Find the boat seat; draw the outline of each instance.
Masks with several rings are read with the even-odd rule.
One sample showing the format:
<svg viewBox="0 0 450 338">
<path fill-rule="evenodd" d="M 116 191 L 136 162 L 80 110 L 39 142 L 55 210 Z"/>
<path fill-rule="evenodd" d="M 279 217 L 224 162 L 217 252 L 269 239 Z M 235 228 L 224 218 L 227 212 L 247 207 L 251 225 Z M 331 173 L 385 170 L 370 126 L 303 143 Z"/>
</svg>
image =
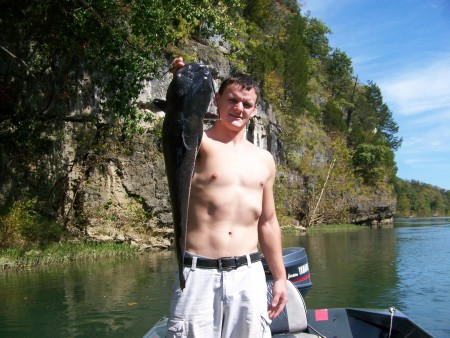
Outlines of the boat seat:
<svg viewBox="0 0 450 338">
<path fill-rule="evenodd" d="M 273 337 L 294 338 L 298 338 L 309 337 L 307 338 L 318 337 L 315 335 L 304 332 L 308 327 L 306 313 L 306 307 L 302 295 L 291 281 L 287 280 L 287 292 L 288 300 L 287 304 L 281 313 L 271 321 L 270 327 Z M 272 291 L 273 280 L 269 279 L 267 281 L 267 301 L 270 305 L 273 297 Z"/>
</svg>

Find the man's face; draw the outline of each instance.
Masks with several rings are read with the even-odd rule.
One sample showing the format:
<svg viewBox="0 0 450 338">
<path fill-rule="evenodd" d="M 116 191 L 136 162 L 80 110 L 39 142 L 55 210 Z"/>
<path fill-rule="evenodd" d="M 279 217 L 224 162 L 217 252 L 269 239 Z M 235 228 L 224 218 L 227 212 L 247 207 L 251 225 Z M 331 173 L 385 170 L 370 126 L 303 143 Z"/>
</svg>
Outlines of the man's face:
<svg viewBox="0 0 450 338">
<path fill-rule="evenodd" d="M 256 107 L 257 96 L 254 89 L 246 90 L 238 84 L 232 84 L 227 87 L 221 95 L 217 92 L 216 97 L 216 103 L 221 121 L 227 123 L 228 125 L 241 130 L 257 112 Z"/>
</svg>

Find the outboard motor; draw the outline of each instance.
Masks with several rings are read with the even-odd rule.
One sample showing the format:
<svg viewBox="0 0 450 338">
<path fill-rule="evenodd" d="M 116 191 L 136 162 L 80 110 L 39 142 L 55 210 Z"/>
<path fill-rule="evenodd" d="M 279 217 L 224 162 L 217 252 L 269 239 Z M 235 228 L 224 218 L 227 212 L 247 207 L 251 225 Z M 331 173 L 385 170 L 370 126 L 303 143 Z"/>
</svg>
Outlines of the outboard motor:
<svg viewBox="0 0 450 338">
<path fill-rule="evenodd" d="M 301 293 L 303 297 L 312 285 L 308 262 L 308 261 L 305 249 L 301 247 L 292 247 L 290 248 L 283 248 L 283 259 L 286 271 L 287 278 L 294 284 Z M 269 267 L 263 256 L 262 261 L 268 279 L 272 277 Z"/>
</svg>

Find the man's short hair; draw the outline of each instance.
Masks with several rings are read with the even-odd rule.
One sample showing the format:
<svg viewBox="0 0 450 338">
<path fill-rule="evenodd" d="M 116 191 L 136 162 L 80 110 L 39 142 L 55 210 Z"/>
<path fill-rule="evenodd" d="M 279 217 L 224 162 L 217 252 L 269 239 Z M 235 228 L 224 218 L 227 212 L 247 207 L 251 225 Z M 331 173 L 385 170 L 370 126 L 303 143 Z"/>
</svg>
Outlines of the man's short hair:
<svg viewBox="0 0 450 338">
<path fill-rule="evenodd" d="M 258 84 L 253 78 L 246 74 L 241 72 L 239 72 L 232 75 L 223 81 L 220 86 L 218 91 L 220 95 L 222 95 L 226 88 L 232 84 L 236 84 L 240 85 L 243 89 L 248 90 L 254 89 L 254 90 L 256 94 L 257 98 L 256 102 L 258 102 L 260 95 L 260 89 Z"/>
</svg>

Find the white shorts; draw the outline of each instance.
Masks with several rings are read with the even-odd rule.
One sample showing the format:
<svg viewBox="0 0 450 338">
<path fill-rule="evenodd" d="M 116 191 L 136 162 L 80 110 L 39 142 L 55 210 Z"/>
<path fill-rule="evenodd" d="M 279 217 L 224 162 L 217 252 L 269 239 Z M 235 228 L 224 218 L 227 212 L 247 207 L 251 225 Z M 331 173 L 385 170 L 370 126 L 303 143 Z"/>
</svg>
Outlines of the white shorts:
<svg viewBox="0 0 450 338">
<path fill-rule="evenodd" d="M 267 289 L 264 269 L 262 263 L 258 261 L 232 270 L 223 270 L 185 267 L 183 272 L 186 279 L 186 287 L 182 292 L 179 286 L 179 278 L 177 273 L 172 294 L 170 316 L 168 323 L 168 337 L 227 338 L 266 338 L 271 337 L 269 326 L 270 322 L 267 311 Z"/>
</svg>

